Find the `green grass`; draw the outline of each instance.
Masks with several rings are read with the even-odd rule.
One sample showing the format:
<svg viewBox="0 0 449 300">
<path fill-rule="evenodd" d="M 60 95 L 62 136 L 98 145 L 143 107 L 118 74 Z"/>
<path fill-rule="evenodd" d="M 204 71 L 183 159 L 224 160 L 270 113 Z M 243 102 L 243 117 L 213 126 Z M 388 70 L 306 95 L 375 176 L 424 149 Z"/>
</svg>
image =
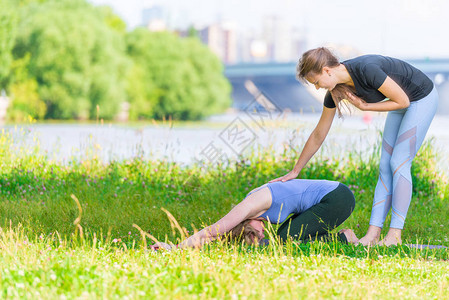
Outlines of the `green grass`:
<svg viewBox="0 0 449 300">
<path fill-rule="evenodd" d="M 141 234 L 134 224 L 161 240 L 176 242 L 180 239 L 179 230 L 173 229 L 167 216 L 160 208 L 166 208 L 189 233 L 219 219 L 252 189 L 288 171 L 299 154 L 291 150 L 275 156 L 269 149 L 258 151 L 236 162 L 202 168 L 198 166 L 187 167 L 164 161 L 152 161 L 142 157 L 106 164 L 91 150 L 84 160 L 71 159 L 64 164 L 52 161 L 39 152 L 39 147 L 25 148 L 16 141 L 28 136 L 19 130 L 15 135 L 3 133 L 0 140 L 0 298 L 125 298 L 257 298 L 281 297 L 296 298 L 310 297 L 365 298 L 395 297 L 416 298 L 447 298 L 445 291 L 449 288 L 448 249 L 424 250 L 411 249 L 406 246 L 365 248 L 337 243 L 287 244 L 264 248 L 254 248 L 235 245 L 227 247 L 219 243 L 212 244 L 201 251 L 193 250 L 154 253 L 145 250 Z M 403 235 L 404 243 L 425 243 L 449 246 L 448 178 L 437 172 L 438 159 L 430 141 L 422 147 L 414 162 L 413 171 L 414 192 Z M 355 213 L 339 228 L 351 228 L 361 237 L 367 228 L 378 171 L 379 150 L 377 146 L 371 153 L 350 152 L 343 158 L 330 158 L 318 153 L 301 175 L 302 178 L 320 178 L 340 181 L 351 187 L 356 196 Z M 79 199 L 82 213 L 78 228 L 73 222 L 81 213 L 71 194 Z"/>
<path fill-rule="evenodd" d="M 179 250 L 171 252 L 157 252 L 145 251 L 140 247 L 128 248 L 124 243 L 103 242 L 99 239 L 76 240 L 69 243 L 55 235 L 30 239 L 19 229 L 0 232 L 0 246 L 2 250 L 0 257 L 0 298 L 68 298 L 154 298 L 187 299 L 200 298 L 204 299 L 249 298 L 301 298 L 310 297 L 317 298 L 368 299 L 399 296 L 407 298 L 421 298 L 442 299 L 447 298 L 446 292 L 449 287 L 449 264 L 434 257 L 438 251 L 427 251 L 427 257 L 423 260 L 421 251 L 414 249 L 376 247 L 371 249 L 333 244 L 316 243 L 304 245 L 288 244 L 281 247 L 256 248 L 215 244 L 201 250 Z"/>
</svg>

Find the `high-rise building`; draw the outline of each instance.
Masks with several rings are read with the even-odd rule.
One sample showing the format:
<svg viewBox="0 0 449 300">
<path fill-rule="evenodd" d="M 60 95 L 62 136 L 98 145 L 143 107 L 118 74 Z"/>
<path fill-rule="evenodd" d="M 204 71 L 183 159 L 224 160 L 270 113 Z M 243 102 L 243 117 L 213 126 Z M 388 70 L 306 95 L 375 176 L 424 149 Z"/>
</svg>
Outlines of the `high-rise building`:
<svg viewBox="0 0 449 300">
<path fill-rule="evenodd" d="M 307 49 L 306 35 L 304 30 L 300 30 L 296 28 L 294 28 L 292 32 L 292 49 L 293 61 L 297 61 L 299 58 Z"/>
<path fill-rule="evenodd" d="M 287 62 L 292 61 L 294 56 L 293 51 L 293 39 L 292 28 L 281 18 L 277 16 L 270 16 L 264 18 L 263 25 L 263 36 L 267 43 L 268 47 L 268 56 L 271 61 L 283 62 Z"/>
<path fill-rule="evenodd" d="M 221 23 L 216 23 L 206 27 L 198 31 L 198 34 L 203 43 L 205 43 L 224 63 L 229 64 L 233 64 L 237 62 L 237 40 L 236 33 L 235 24 L 230 22 L 223 22 Z"/>
<path fill-rule="evenodd" d="M 157 5 L 156 5 L 146 8 L 142 12 L 142 24 L 146 27 L 151 31 L 164 31 L 168 29 L 169 17 L 168 11 L 164 7 Z"/>
</svg>

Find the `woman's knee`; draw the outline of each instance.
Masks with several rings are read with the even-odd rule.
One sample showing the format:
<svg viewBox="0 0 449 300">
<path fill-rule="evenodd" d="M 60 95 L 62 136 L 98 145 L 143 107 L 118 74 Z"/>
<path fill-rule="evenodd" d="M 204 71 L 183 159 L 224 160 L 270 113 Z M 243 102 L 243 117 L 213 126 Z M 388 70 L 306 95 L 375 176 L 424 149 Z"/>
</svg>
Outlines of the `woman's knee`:
<svg viewBox="0 0 449 300">
<path fill-rule="evenodd" d="M 324 218 L 328 220 L 327 224 L 334 226 L 338 226 L 342 223 L 351 215 L 354 210 L 355 206 L 355 198 L 353 193 L 345 184 L 340 184 L 338 188 L 331 193 L 328 198 L 323 201 L 327 202 L 325 215 L 328 217 Z"/>
<path fill-rule="evenodd" d="M 401 155 L 397 155 L 391 158 L 390 165 L 391 171 L 393 175 L 394 176 L 399 173 L 410 173 L 411 167 L 411 158 L 408 156 Z"/>
<path fill-rule="evenodd" d="M 382 178 L 386 178 L 391 177 L 392 173 L 391 164 L 391 159 L 385 159 L 381 159 L 381 160 L 379 164 L 379 171 L 380 175 Z"/>
<path fill-rule="evenodd" d="M 353 193 L 346 185 L 342 184 L 341 185 L 341 190 L 340 192 L 341 194 L 339 198 L 341 199 L 340 201 L 340 205 L 344 206 L 345 210 L 349 212 L 349 213 L 348 217 L 351 214 L 355 207 L 355 197 Z"/>
</svg>

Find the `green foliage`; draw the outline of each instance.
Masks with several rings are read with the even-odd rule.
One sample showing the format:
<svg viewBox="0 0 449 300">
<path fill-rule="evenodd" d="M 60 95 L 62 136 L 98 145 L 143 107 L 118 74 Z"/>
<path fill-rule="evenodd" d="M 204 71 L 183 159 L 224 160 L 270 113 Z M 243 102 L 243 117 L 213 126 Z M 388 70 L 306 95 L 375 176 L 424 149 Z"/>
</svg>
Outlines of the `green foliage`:
<svg viewBox="0 0 449 300">
<path fill-rule="evenodd" d="M 188 36 L 191 37 L 198 37 L 198 33 L 197 29 L 193 26 L 190 26 L 188 29 Z"/>
<path fill-rule="evenodd" d="M 141 28 L 127 34 L 125 22 L 106 6 L 94 7 L 85 0 L 3 0 L 0 16 L 0 85 L 7 87 L 9 93 L 15 94 L 9 116 L 10 121 L 19 121 L 29 116 L 39 119 L 112 119 L 125 109 L 123 104 L 129 104 L 129 115 L 131 120 L 156 118 L 191 119 L 196 120 L 212 114 L 221 112 L 230 105 L 230 86 L 223 74 L 223 67 L 217 57 L 195 37 L 181 38 L 171 33 L 151 33 Z M 9 71 L 13 60 L 13 72 Z"/>
<path fill-rule="evenodd" d="M 40 100 L 37 90 L 38 88 L 37 82 L 33 80 L 29 80 L 22 82 L 13 84 L 10 88 L 11 95 L 13 100 L 11 105 L 8 109 L 7 117 L 10 121 L 19 122 L 23 122 L 27 121 L 30 117 L 34 119 L 43 119 L 45 115 L 46 111 L 46 107 L 44 102 Z"/>
<path fill-rule="evenodd" d="M 131 120 L 146 119 L 150 119 L 154 117 L 154 108 L 162 91 L 156 87 L 154 83 L 145 76 L 145 72 L 141 66 L 135 63 L 134 63 L 127 74 L 126 83 L 127 83 L 126 90 L 128 96 L 128 100 L 130 104 L 129 117 Z"/>
<path fill-rule="evenodd" d="M 230 86 L 222 73 L 223 67 L 219 60 L 203 45 L 195 38 L 188 38 L 182 39 L 172 33 L 164 32 L 152 33 L 140 27 L 127 35 L 128 54 L 137 66 L 134 70 L 138 73 L 135 77 L 144 79 L 145 84 L 133 90 L 134 83 L 131 83 L 129 90 L 142 91 L 130 95 L 131 107 L 146 100 L 151 103 L 151 110 L 143 110 L 146 115 L 152 113 L 158 119 L 170 116 L 174 119 L 200 119 L 205 116 L 223 111 L 230 103 Z M 137 109 L 131 108 L 137 112 L 132 114 L 140 117 Z"/>
<path fill-rule="evenodd" d="M 103 15 L 104 21 L 109 27 L 122 34 L 126 34 L 126 23 L 118 16 L 114 13 L 111 7 L 107 6 L 102 6 L 97 8 L 101 13 Z"/>
<path fill-rule="evenodd" d="M 13 44 L 16 32 L 17 21 L 17 17 L 16 12 L 11 4 L 11 0 L 1 0 L 0 3 L 0 88 L 3 88 L 2 83 L 6 76 L 8 75 L 10 66 L 12 59 L 11 51 L 13 47 Z"/>
<path fill-rule="evenodd" d="M 12 70 L 10 78 L 13 83 L 10 85 L 10 94 L 12 101 L 11 105 L 8 108 L 7 116 L 10 121 L 19 122 L 27 121 L 30 117 L 34 119 L 43 119 L 46 112 L 46 104 L 39 98 L 37 81 L 29 78 L 27 66 L 31 55 L 27 55 L 21 59 L 18 59 L 14 61 L 11 68 Z"/>
<path fill-rule="evenodd" d="M 47 1 L 41 4 L 32 3 L 21 8 L 18 35 L 13 51 L 15 59 L 21 59 L 29 54 L 30 58 L 28 66 L 30 79 L 37 81 L 39 97 L 47 104 L 46 118 L 69 119 L 76 118 L 80 119 L 95 118 L 97 114 L 96 106 L 100 107 L 99 117 L 109 119 L 115 116 L 125 95 L 122 79 L 126 69 L 127 60 L 124 54 L 124 44 L 120 33 L 104 22 L 106 18 L 95 8 L 81 0 L 66 1 Z"/>
</svg>

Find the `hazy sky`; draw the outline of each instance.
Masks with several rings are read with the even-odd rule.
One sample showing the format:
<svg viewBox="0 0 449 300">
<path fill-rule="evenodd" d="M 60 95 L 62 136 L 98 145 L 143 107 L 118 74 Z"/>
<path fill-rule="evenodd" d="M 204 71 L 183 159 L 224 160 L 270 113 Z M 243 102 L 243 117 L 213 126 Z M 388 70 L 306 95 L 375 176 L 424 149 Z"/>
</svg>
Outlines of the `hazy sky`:
<svg viewBox="0 0 449 300">
<path fill-rule="evenodd" d="M 263 17 L 277 15 L 306 33 L 309 48 L 331 44 L 352 46 L 363 53 L 376 53 L 405 58 L 433 58 L 442 57 L 449 58 L 449 1 L 445 0 L 328 0 L 313 1 L 275 0 L 156 0 L 88 0 L 94 4 L 106 4 L 111 6 L 127 23 L 130 29 L 140 24 L 142 19 L 142 9 L 157 4 L 165 7 L 169 10 L 174 22 L 180 26 L 191 24 L 202 26 L 213 22 L 219 17 L 224 20 L 234 21 L 243 30 L 260 30 Z"/>
</svg>

